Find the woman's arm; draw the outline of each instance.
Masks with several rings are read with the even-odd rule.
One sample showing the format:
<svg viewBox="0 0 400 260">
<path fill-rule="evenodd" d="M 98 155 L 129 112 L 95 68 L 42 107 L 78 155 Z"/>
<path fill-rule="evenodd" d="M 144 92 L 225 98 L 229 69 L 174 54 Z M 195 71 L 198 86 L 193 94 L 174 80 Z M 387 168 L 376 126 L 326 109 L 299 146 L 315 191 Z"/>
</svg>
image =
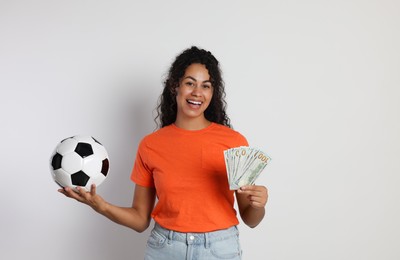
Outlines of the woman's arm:
<svg viewBox="0 0 400 260">
<path fill-rule="evenodd" d="M 244 223 L 253 229 L 255 227 L 261 222 L 265 215 L 265 206 L 267 202 L 268 198 L 268 191 L 266 187 L 263 186 L 251 185 L 241 187 L 237 192 L 236 190 L 236 196 L 240 215 Z"/>
<path fill-rule="evenodd" d="M 68 197 L 72 198 L 93 208 L 97 212 L 111 220 L 119 224 L 133 229 L 138 232 L 143 232 L 148 228 L 151 218 L 151 212 L 153 209 L 155 202 L 156 193 L 154 188 L 144 187 L 136 184 L 135 188 L 132 205 L 131 207 L 120 207 L 109 203 L 96 193 L 96 186 L 92 185 L 89 192 L 82 188 L 76 187 L 77 191 L 67 187 L 58 191 Z"/>
</svg>

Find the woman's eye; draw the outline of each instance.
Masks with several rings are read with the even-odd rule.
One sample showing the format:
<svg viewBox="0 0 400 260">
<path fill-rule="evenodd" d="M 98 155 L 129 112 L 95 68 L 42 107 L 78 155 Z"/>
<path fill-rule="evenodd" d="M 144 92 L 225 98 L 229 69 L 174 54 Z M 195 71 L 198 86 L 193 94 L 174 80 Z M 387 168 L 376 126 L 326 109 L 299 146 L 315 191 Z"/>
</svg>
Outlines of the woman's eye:
<svg viewBox="0 0 400 260">
<path fill-rule="evenodd" d="M 211 88 L 211 86 L 209 85 L 203 85 L 203 88 Z"/>
<path fill-rule="evenodd" d="M 189 86 L 193 86 L 193 83 L 191 82 L 186 82 L 186 85 Z"/>
</svg>

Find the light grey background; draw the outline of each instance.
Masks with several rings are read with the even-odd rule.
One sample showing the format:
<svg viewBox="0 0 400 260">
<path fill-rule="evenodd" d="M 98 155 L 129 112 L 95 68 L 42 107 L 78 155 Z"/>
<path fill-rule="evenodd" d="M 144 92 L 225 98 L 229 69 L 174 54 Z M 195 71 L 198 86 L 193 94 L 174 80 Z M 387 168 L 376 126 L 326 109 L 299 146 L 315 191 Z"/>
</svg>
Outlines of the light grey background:
<svg viewBox="0 0 400 260">
<path fill-rule="evenodd" d="M 400 260 L 399 240 L 400 128 L 400 29 L 399 2 L 387 0 L 356 1 L 352 0 L 322 1 L 230 1 L 226 0 L 180 1 L 10 1 L 0 0 L 0 54 L 1 184 L 0 259 L 142 259 L 148 232 L 140 234 L 111 222 L 84 206 L 57 193 L 57 186 L 51 179 L 48 162 L 52 150 L 61 139 L 76 134 L 91 134 L 106 146 L 110 156 L 111 172 L 97 191 L 110 202 L 123 206 L 130 206 L 134 187 L 129 178 L 139 140 L 154 129 L 154 110 L 166 71 L 176 54 L 194 44 L 212 51 L 222 64 L 226 86 L 229 113 L 235 129 L 243 133 L 252 145 L 264 149 L 273 159 L 258 181 L 271 190 L 266 219 L 254 230 L 240 223 L 241 239 L 245 260 L 261 259 L 282 260 L 303 259 Z"/>
</svg>

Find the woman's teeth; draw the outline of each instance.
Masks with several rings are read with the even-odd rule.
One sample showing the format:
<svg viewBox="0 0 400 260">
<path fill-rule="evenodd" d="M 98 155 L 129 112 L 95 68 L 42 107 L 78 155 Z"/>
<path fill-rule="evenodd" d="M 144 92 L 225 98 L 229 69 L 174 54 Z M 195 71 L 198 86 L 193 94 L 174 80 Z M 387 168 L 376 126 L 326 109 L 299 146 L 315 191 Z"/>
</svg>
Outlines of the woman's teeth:
<svg viewBox="0 0 400 260">
<path fill-rule="evenodd" d="M 200 105 L 203 103 L 199 101 L 197 101 L 187 100 L 188 103 L 196 105 Z"/>
</svg>

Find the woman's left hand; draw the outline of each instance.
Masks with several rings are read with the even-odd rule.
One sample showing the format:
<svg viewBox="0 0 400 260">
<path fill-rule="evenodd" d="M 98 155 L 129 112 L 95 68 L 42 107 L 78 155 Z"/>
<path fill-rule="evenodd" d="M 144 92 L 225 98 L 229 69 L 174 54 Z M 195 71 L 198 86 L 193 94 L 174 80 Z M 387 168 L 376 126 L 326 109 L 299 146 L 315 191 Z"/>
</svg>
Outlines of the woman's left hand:
<svg viewBox="0 0 400 260">
<path fill-rule="evenodd" d="M 249 201 L 250 205 L 255 208 L 264 208 L 268 200 L 268 191 L 266 187 L 265 186 L 253 185 L 245 185 L 247 186 L 243 186 L 237 191 L 239 194 L 248 195 L 246 196 Z"/>
</svg>

